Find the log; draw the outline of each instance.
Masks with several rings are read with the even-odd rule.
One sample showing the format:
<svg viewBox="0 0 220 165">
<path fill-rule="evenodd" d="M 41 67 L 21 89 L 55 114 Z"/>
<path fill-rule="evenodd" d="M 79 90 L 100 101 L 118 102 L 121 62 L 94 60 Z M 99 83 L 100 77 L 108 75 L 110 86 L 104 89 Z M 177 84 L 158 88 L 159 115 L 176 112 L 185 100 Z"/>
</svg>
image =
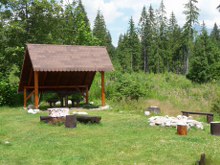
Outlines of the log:
<svg viewBox="0 0 220 165">
<path fill-rule="evenodd" d="M 54 125 L 58 124 L 62 124 L 65 123 L 66 118 L 64 117 L 56 117 L 44 116 L 40 116 L 40 121 L 50 124 Z"/>
<path fill-rule="evenodd" d="M 100 123 L 101 117 L 99 116 L 87 116 L 77 115 L 76 118 L 78 122 L 79 120 L 79 122 L 87 124 L 88 123 Z"/>
</svg>

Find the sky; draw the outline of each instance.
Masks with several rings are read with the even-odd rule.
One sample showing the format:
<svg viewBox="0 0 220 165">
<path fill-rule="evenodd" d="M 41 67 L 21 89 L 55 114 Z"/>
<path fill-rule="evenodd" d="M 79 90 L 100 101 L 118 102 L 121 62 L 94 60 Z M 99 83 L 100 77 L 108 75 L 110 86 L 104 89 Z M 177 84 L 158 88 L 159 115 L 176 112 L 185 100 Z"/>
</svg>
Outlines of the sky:
<svg viewBox="0 0 220 165">
<path fill-rule="evenodd" d="M 97 10 L 101 10 L 102 13 L 105 19 L 106 25 L 111 34 L 114 47 L 117 46 L 119 35 L 127 32 L 128 26 L 129 19 L 130 19 L 132 15 L 137 27 L 143 6 L 145 6 L 148 10 L 150 3 L 155 11 L 159 7 L 161 0 L 81 0 L 85 8 L 92 27 L 97 14 Z M 197 6 L 200 11 L 199 21 L 200 25 L 204 21 L 207 28 L 212 29 L 215 22 L 220 27 L 220 12 L 215 8 L 220 4 L 220 0 L 198 0 Z M 166 10 L 168 19 L 172 11 L 173 11 L 177 19 L 179 26 L 183 26 L 185 19 L 185 15 L 183 14 L 184 8 L 184 4 L 188 2 L 188 0 L 164 0 Z"/>
</svg>

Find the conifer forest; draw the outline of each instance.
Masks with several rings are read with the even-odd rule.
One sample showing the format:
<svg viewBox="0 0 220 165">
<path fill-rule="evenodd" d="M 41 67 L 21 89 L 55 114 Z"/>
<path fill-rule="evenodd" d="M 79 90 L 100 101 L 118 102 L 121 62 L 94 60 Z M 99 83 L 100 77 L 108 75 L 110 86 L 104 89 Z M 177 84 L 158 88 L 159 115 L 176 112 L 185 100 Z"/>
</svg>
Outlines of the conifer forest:
<svg viewBox="0 0 220 165">
<path fill-rule="evenodd" d="M 185 22 L 183 26 L 179 25 L 173 11 L 168 18 L 163 0 L 162 0 L 158 9 L 151 6 L 143 6 L 139 20 L 138 24 L 134 23 L 134 19 L 131 15 L 127 27 L 127 31 L 119 36 L 117 48 L 112 43 L 111 33 L 106 25 L 104 17 L 102 13 L 102 9 L 97 10 L 97 14 L 92 27 L 88 18 L 87 13 L 81 0 L 75 0 L 69 4 L 62 1 L 50 0 L 0 0 L 0 90 L 2 95 L 0 95 L 0 105 L 10 104 L 7 99 L 16 95 L 19 79 L 24 57 L 25 45 L 27 43 L 48 44 L 106 46 L 116 72 L 123 74 L 142 72 L 146 74 L 154 73 L 155 74 L 171 72 L 175 74 L 183 75 L 193 82 L 201 84 L 220 80 L 220 32 L 219 25 L 213 22 L 213 29 L 207 29 L 206 23 L 200 24 L 198 22 L 200 11 L 197 6 L 198 0 L 190 0 L 182 7 L 185 17 Z M 218 10 L 218 6 L 212 10 Z"/>
</svg>

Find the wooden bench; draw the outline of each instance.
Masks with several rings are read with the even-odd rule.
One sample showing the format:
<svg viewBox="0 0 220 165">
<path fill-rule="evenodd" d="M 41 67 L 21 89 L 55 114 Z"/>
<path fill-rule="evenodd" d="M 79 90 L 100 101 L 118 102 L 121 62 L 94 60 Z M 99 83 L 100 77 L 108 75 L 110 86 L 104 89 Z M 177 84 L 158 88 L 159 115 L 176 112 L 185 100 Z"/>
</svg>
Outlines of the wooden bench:
<svg viewBox="0 0 220 165">
<path fill-rule="evenodd" d="M 206 115 L 207 117 L 207 122 L 209 123 L 213 121 L 214 115 L 213 113 L 199 112 L 195 112 L 181 111 L 182 113 L 182 115 L 187 116 L 189 116 L 189 114 L 202 115 Z"/>
</svg>

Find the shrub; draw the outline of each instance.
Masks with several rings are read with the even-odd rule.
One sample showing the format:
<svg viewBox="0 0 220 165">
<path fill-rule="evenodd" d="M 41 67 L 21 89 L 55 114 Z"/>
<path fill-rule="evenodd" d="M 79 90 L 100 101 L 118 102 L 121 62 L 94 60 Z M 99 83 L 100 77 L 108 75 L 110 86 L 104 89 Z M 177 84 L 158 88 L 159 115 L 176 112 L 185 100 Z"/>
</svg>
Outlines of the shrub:
<svg viewBox="0 0 220 165">
<path fill-rule="evenodd" d="M 17 91 L 18 87 L 17 85 L 13 85 L 8 82 L 4 81 L 1 81 L 0 84 L 0 94 L 1 92 L 0 99 L 0 106 L 5 105 L 18 105 L 22 103 L 22 95 L 18 94 Z"/>
<path fill-rule="evenodd" d="M 213 101 L 212 106 L 212 111 L 217 113 L 220 114 L 220 95 Z"/>
</svg>

